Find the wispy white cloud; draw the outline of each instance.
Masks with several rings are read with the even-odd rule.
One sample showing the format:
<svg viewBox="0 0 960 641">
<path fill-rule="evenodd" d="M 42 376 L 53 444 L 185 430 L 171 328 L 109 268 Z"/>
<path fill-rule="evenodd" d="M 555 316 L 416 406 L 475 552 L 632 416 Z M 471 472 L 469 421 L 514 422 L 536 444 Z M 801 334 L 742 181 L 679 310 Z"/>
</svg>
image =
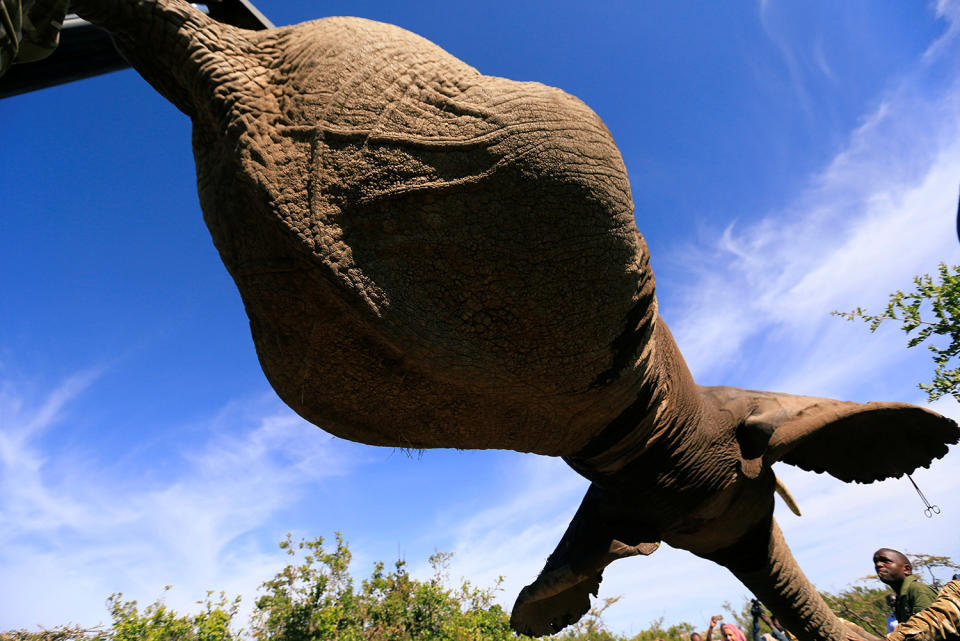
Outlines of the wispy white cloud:
<svg viewBox="0 0 960 641">
<path fill-rule="evenodd" d="M 69 379 L 36 404 L 30 405 L 8 380 L 0 401 L 0 474 L 4 480 L 0 490 L 0 599 L 5 603 L 0 619 L 0 628 L 27 620 L 49 626 L 71 620 L 91 625 L 107 618 L 103 599 L 116 590 L 148 602 L 159 596 L 167 583 L 177 587 L 166 599 L 173 607 L 188 611 L 209 587 L 251 597 L 257 586 L 283 564 L 270 540 L 262 547 L 256 534 L 277 512 L 302 500 L 306 489 L 327 478 L 348 473 L 365 459 L 361 450 L 346 442 L 320 437 L 316 428 L 304 422 L 270 396 L 231 404 L 203 426 L 207 436 L 179 453 L 177 469 L 159 479 L 154 475 L 116 477 L 102 471 L 104 461 L 74 461 L 65 456 L 54 456 L 37 441 L 39 434 L 70 428 L 61 421 L 71 401 L 91 383 L 94 373 L 83 373 Z"/>
<path fill-rule="evenodd" d="M 946 21 L 948 26 L 945 32 L 935 41 L 931 45 L 925 53 L 924 58 L 928 62 L 942 55 L 944 52 L 960 32 L 960 3 L 955 0 L 936 0 L 935 9 L 937 17 Z"/>
<path fill-rule="evenodd" d="M 837 81 L 837 77 L 828 60 L 825 52 L 823 38 L 818 37 L 814 46 L 813 53 L 814 61 L 817 67 L 825 77 L 835 84 Z"/>
<path fill-rule="evenodd" d="M 61 501 L 43 480 L 42 471 L 45 461 L 40 451 L 30 445 L 62 419 L 66 405 L 95 381 L 100 374 L 99 370 L 87 370 L 71 376 L 56 388 L 35 407 L 29 409 L 8 381 L 0 387 L 0 476 L 3 480 L 0 490 L 0 501 L 5 507 L 0 514 L 0 531 L 6 532 L 7 536 L 15 536 L 40 524 L 47 524 L 53 527 L 66 525 L 81 518 L 82 510 L 73 501 Z"/>
<path fill-rule="evenodd" d="M 924 506 L 906 477 L 868 485 L 843 483 L 827 475 L 809 473 L 785 464 L 777 465 L 777 473 L 798 500 L 804 516 L 797 518 L 778 501 L 776 515 L 798 562 L 812 581 L 823 589 L 838 590 L 870 572 L 872 552 L 882 546 L 900 547 L 908 552 L 960 555 L 956 532 L 960 531 L 960 508 L 955 503 L 960 494 L 960 478 L 955 473 L 960 456 L 957 451 L 912 475 L 929 499 L 942 507 L 941 515 L 928 519 L 923 514 Z M 490 506 L 470 519 L 454 514 L 462 526 L 450 532 L 456 542 L 450 578 L 467 577 L 476 585 L 491 586 L 500 575 L 505 578 L 497 601 L 509 609 L 520 589 L 534 578 L 561 537 L 586 488 L 586 483 L 554 459 L 531 459 L 518 470 L 517 488 L 507 496 L 490 496 Z M 721 606 L 725 600 L 737 606 L 750 594 L 726 569 L 681 550 L 663 546 L 651 556 L 621 560 L 606 568 L 599 597 L 619 597 L 619 601 L 607 610 L 604 620 L 615 630 L 636 633 L 661 616 L 667 623 L 688 621 L 705 627 L 710 615 L 724 613 Z M 933 409 L 959 419 L 960 409 L 952 399 L 942 399 Z M 415 572 L 423 578 L 431 573 L 423 563 Z"/>
<path fill-rule="evenodd" d="M 954 84 L 937 100 L 927 103 L 907 85 L 898 88 L 851 136 L 850 143 L 794 202 L 750 225 L 728 225 L 708 249 L 684 247 L 677 250 L 694 256 L 688 280 L 678 291 L 662 292 L 676 337 L 695 374 L 711 379 L 742 360 L 741 351 L 747 342 L 785 332 L 793 339 L 779 343 L 792 352 L 793 371 L 782 379 L 792 385 L 808 378 L 803 372 L 822 377 L 838 366 L 845 373 L 858 359 L 876 366 L 877 353 L 900 354 L 902 350 L 877 350 L 876 339 L 863 332 L 850 333 L 850 327 L 828 313 L 860 306 L 879 308 L 891 290 L 909 286 L 912 274 L 933 270 L 937 262 L 956 256 L 955 215 L 960 159 L 960 106 Z M 847 350 L 835 351 L 834 346 L 846 342 Z M 821 350 L 822 363 L 810 361 Z"/>
<path fill-rule="evenodd" d="M 797 103 L 802 107 L 804 115 L 809 119 L 813 117 L 813 103 L 804 76 L 804 66 L 802 57 L 797 54 L 794 47 L 777 26 L 774 15 L 776 8 L 773 3 L 768 0 L 762 0 L 758 6 L 758 17 L 764 33 L 777 49 L 786 68 L 790 83 Z"/>
<path fill-rule="evenodd" d="M 489 503 L 476 513 L 466 514 L 455 506 L 441 508 L 436 529 L 450 539 L 453 556 L 450 571 L 451 578 L 467 577 L 474 585 L 492 586 L 503 576 L 502 591 L 497 599 L 507 608 L 512 608 L 514 598 L 524 586 L 533 581 L 561 537 L 587 489 L 588 482 L 571 471 L 561 460 L 553 458 L 505 454 L 501 463 L 504 473 L 512 476 L 515 480 L 504 494 L 488 496 Z M 418 575 L 424 576 L 429 572 L 422 563 L 417 569 Z"/>
<path fill-rule="evenodd" d="M 863 306 L 880 309 L 893 289 L 909 287 L 914 274 L 931 271 L 939 261 L 957 262 L 955 218 L 960 159 L 960 108 L 957 79 L 945 84 L 934 98 L 905 76 L 851 135 L 848 146 L 809 182 L 809 188 L 757 222 L 727 224 L 707 248 L 684 245 L 669 262 L 692 266 L 680 290 L 660 291 L 678 342 L 698 380 L 791 392 L 879 400 L 892 391 L 900 397 L 884 400 L 921 400 L 912 368 L 902 368 L 905 359 L 914 358 L 925 369 L 927 353 L 905 351 L 902 333 L 891 327 L 874 334 L 829 315 L 831 310 Z M 869 485 L 848 485 L 829 477 L 782 466 L 778 473 L 798 500 L 805 515 L 798 520 L 781 507 L 777 511 L 787 539 L 808 576 L 824 589 L 838 589 L 869 572 L 871 552 L 884 545 L 937 554 L 960 555 L 959 477 L 955 474 L 959 453 L 955 451 L 913 476 L 929 498 L 944 509 L 940 516 L 927 520 L 921 501 L 906 478 Z M 652 616 L 706 620 L 724 599 L 740 600 L 747 592 L 726 572 L 688 554 L 661 550 L 650 558 L 621 562 L 609 568 L 602 589 L 606 595 L 625 595 L 609 612 L 609 620 L 622 629 L 644 625 Z M 953 400 L 944 399 L 934 409 L 956 418 L 960 414 Z M 940 3 L 938 10 L 955 24 L 956 3 Z M 684 594 L 684 604 L 665 603 L 664 594 Z"/>
<path fill-rule="evenodd" d="M 798 194 L 762 220 L 724 225 L 708 248 L 680 247 L 691 285 L 660 292 L 679 343 L 698 378 L 711 383 L 732 383 L 790 391 L 880 399 L 863 383 L 912 390 L 912 382 L 889 368 L 902 362 L 904 350 L 896 331 L 876 336 L 828 315 L 830 310 L 860 305 L 877 307 L 891 289 L 909 284 L 910 276 L 956 256 L 953 216 L 960 165 L 960 110 L 953 85 L 931 101 L 905 80 L 851 133 L 848 147 Z M 62 427 L 65 408 L 96 376 L 92 372 L 70 380 L 38 403 L 30 404 L 10 385 L 0 390 L 0 568 L 1 629 L 7 612 L 27 613 L 36 623 L 93 622 L 104 617 L 103 597 L 116 590 L 150 601 L 169 582 L 178 588 L 169 598 L 174 607 L 188 607 L 208 587 L 247 595 L 283 561 L 263 549 L 251 533 L 280 510 L 302 499 L 306 487 L 332 475 L 348 473 L 364 456 L 343 442 L 326 439 L 271 400 L 232 404 L 203 427 L 212 435 L 178 457 L 178 468 L 161 480 L 113 478 L 93 461 L 57 459 L 36 440 Z M 904 480 L 855 487 L 786 467 L 778 472 L 801 504 L 805 517 L 780 516 L 787 538 L 811 579 L 826 587 L 837 587 L 869 571 L 868 556 L 879 545 L 960 556 L 957 539 L 957 453 L 914 476 L 944 514 L 928 521 L 911 486 Z M 448 533 L 454 557 L 451 574 L 488 586 L 500 575 L 507 577 L 500 600 L 509 607 L 520 588 L 536 576 L 576 509 L 587 484 L 557 460 L 505 455 L 516 483 L 473 515 L 445 506 L 424 529 Z M 650 557 L 620 561 L 606 570 L 601 596 L 625 596 L 608 613 L 616 629 L 637 629 L 656 616 L 705 623 L 724 600 L 737 600 L 746 592 L 725 570 L 682 551 L 662 549 Z M 793 51 L 781 43 L 800 97 L 805 91 Z M 956 25 L 956 2 L 939 2 L 938 11 Z M 942 56 L 951 40 L 942 39 L 927 57 Z"/>
<path fill-rule="evenodd" d="M 682 350 L 699 381 L 857 399 L 922 401 L 913 375 L 926 367 L 926 353 L 905 351 L 902 333 L 892 327 L 872 335 L 864 328 L 830 316 L 830 310 L 861 306 L 881 308 L 891 290 L 909 286 L 914 274 L 932 270 L 938 261 L 957 261 L 955 217 L 960 160 L 960 87 L 956 78 L 939 86 L 933 98 L 910 77 L 903 77 L 850 135 L 846 148 L 808 182 L 808 187 L 759 221 L 730 223 L 716 232 L 712 245 L 677 247 L 676 256 L 657 259 L 687 266 L 686 283 L 659 292 Z M 872 552 L 885 544 L 910 551 L 960 556 L 958 451 L 913 475 L 930 500 L 944 508 L 941 515 L 927 520 L 921 501 L 906 478 L 868 485 L 849 484 L 780 464 L 777 471 L 799 502 L 805 516 L 797 519 L 780 505 L 776 513 L 796 556 L 812 581 L 826 589 L 838 589 L 869 572 Z M 542 495 L 543 479 L 519 481 L 514 497 L 493 499 L 490 509 L 465 525 L 456 548 L 462 574 L 489 580 L 501 573 L 508 576 L 502 601 L 509 607 L 519 588 L 533 577 L 562 534 L 582 492 L 557 491 L 554 499 Z M 662 549 L 649 557 L 619 561 L 606 570 L 600 596 L 623 596 L 607 613 L 607 619 L 617 630 L 637 630 L 656 617 L 704 624 L 726 599 L 737 603 L 748 593 L 727 571 L 682 551 Z M 934 409 L 955 418 L 960 416 L 954 401 L 944 399 Z M 571 473 L 559 468 L 553 471 L 557 485 Z M 902 367 L 908 358 L 920 363 L 919 367 Z M 941 3 L 940 11 L 952 11 L 953 4 Z"/>
<path fill-rule="evenodd" d="M 869 559 L 876 548 L 887 546 L 907 551 L 958 556 L 960 544 L 955 534 L 960 530 L 960 479 L 955 472 L 960 453 L 952 450 L 946 457 L 914 472 L 912 476 L 931 503 L 939 505 L 942 513 L 928 518 L 924 513 L 925 505 L 907 478 L 894 479 L 867 485 L 845 484 L 825 475 L 809 474 L 782 464 L 777 473 L 799 498 L 804 517 L 796 520 L 789 515 L 781 517 L 785 535 L 810 576 L 815 578 L 820 586 L 827 589 L 838 589 L 855 579 L 871 573 Z M 955 419 L 960 418 L 960 407 L 951 399 L 944 399 L 933 408 Z"/>
</svg>

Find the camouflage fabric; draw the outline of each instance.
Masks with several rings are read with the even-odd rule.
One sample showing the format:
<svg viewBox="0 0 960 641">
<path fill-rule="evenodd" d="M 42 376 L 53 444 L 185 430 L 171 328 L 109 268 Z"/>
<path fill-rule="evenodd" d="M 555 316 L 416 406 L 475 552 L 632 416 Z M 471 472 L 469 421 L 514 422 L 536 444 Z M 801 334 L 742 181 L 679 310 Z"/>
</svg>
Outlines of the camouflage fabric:
<svg viewBox="0 0 960 641">
<path fill-rule="evenodd" d="M 955 580 L 946 584 L 931 605 L 902 623 L 892 632 L 885 637 L 886 641 L 960 641 L 960 580 Z"/>
<path fill-rule="evenodd" d="M 69 5 L 69 0 L 0 0 L 0 76 L 14 63 L 31 62 L 45 58 L 55 49 L 59 41 L 59 33 Z"/>
</svg>

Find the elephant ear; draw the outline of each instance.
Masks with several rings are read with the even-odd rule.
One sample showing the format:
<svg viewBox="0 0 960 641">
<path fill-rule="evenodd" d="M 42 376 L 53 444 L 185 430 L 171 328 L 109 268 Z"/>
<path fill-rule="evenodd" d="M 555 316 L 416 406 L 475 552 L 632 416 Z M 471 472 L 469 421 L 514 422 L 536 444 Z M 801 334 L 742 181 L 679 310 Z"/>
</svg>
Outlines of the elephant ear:
<svg viewBox="0 0 960 641">
<path fill-rule="evenodd" d="M 630 516 L 636 511 L 628 510 L 592 484 L 557 547 L 548 559 L 545 566 L 535 581 L 520 592 L 514 605 L 511 617 L 511 627 L 518 633 L 533 636 L 552 635 L 578 620 L 590 610 L 590 595 L 597 595 L 604 568 L 617 559 L 638 555 L 649 555 L 659 547 L 659 537 L 653 530 Z"/>
<path fill-rule="evenodd" d="M 911 473 L 918 467 L 927 467 L 932 461 L 945 455 L 949 444 L 957 444 L 960 432 L 954 421 L 921 407 L 900 403 L 871 402 L 864 404 L 835 401 L 828 401 L 805 409 L 776 429 L 771 437 L 766 459 L 783 461 L 813 472 L 826 472 L 843 481 L 866 483 Z"/>
<path fill-rule="evenodd" d="M 767 465 L 780 460 L 809 471 L 825 472 L 845 482 L 868 483 L 909 473 L 948 453 L 948 444 L 956 444 L 960 438 L 960 429 L 954 421 L 915 405 L 883 402 L 855 403 L 829 399 L 728 388 L 703 388 L 704 397 L 711 399 L 734 420 L 738 420 L 737 437 L 744 455 L 746 470 L 755 462 Z"/>
</svg>

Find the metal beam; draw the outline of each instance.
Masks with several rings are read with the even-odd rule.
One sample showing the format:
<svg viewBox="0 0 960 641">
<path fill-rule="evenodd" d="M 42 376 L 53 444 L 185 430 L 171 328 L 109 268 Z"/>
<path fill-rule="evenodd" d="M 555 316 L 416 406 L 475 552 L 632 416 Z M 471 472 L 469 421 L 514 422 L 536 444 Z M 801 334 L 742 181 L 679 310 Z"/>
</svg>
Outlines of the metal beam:
<svg viewBox="0 0 960 641">
<path fill-rule="evenodd" d="M 128 68 L 129 64 L 120 56 L 106 32 L 73 14 L 69 14 L 64 22 L 60 37 L 60 44 L 51 55 L 40 61 L 22 64 L 14 64 L 0 80 L 0 99 Z M 249 0 L 209 0 L 196 6 L 218 21 L 245 29 L 258 30 L 275 27 Z"/>
</svg>

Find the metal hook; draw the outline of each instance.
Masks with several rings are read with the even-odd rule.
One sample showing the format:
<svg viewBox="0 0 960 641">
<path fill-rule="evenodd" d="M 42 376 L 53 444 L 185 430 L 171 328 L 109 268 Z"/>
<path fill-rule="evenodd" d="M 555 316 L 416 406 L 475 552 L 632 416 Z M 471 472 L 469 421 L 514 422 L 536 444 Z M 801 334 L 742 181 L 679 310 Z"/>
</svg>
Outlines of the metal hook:
<svg viewBox="0 0 960 641">
<path fill-rule="evenodd" d="M 922 500 L 926 507 L 923 514 L 928 518 L 932 518 L 933 515 L 940 514 L 941 511 L 938 505 L 932 504 L 929 502 L 909 473 L 906 475 Z"/>
</svg>

